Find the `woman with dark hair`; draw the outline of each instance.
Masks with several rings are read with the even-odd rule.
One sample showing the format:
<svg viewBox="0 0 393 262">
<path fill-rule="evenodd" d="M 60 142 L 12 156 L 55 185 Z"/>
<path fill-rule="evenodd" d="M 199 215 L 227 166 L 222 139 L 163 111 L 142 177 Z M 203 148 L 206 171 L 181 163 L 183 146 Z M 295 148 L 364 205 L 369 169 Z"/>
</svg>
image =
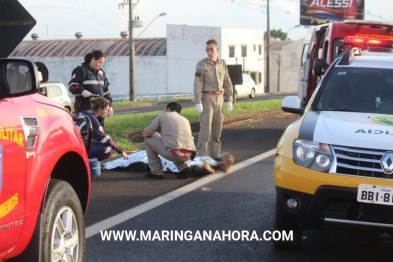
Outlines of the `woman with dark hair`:
<svg viewBox="0 0 393 262">
<path fill-rule="evenodd" d="M 91 108 L 90 97 L 96 96 L 105 97 L 110 103 L 108 111 L 108 117 L 111 117 L 113 114 L 113 110 L 111 106 L 112 100 L 112 96 L 108 88 L 109 84 L 104 72 L 101 67 L 105 61 L 105 55 L 101 50 L 96 50 L 92 52 L 85 55 L 84 59 L 84 63 L 73 70 L 71 79 L 69 82 L 69 91 L 75 95 L 75 104 L 74 106 L 76 114 Z M 104 126 L 104 118 L 99 117 L 99 122 Z"/>
<path fill-rule="evenodd" d="M 79 113 L 79 116 L 85 116 L 89 117 L 92 123 L 93 133 L 92 139 L 89 150 L 88 154 L 89 158 L 97 158 L 98 162 L 107 159 L 112 155 L 114 150 L 115 150 L 126 159 L 130 158 L 105 132 L 103 128 L 98 119 L 99 117 L 103 118 L 107 113 L 109 109 L 110 102 L 106 98 L 102 97 L 91 97 L 91 108 L 93 109 L 83 111 Z M 79 127 L 78 125 L 79 130 L 86 128 L 84 121 Z"/>
</svg>

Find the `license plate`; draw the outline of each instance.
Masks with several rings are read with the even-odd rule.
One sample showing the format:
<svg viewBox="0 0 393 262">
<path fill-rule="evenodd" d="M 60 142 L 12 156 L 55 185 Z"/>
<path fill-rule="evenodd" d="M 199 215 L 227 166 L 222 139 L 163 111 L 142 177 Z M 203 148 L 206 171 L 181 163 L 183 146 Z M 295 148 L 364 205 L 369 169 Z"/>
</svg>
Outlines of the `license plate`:
<svg viewBox="0 0 393 262">
<path fill-rule="evenodd" d="M 364 184 L 359 184 L 358 188 L 357 201 L 359 202 L 370 203 L 386 205 L 393 205 L 393 187 L 383 186 Z"/>
</svg>

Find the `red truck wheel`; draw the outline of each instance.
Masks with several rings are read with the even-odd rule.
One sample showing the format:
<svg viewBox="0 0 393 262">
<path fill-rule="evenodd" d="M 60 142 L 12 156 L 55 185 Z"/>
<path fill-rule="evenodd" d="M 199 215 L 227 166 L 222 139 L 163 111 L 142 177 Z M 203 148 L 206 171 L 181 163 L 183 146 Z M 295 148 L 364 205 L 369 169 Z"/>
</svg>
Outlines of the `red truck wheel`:
<svg viewBox="0 0 393 262">
<path fill-rule="evenodd" d="M 85 251 L 85 237 L 84 218 L 80 202 L 73 188 L 65 181 L 54 179 L 50 181 L 47 192 L 45 202 L 42 222 L 41 243 L 41 261 L 76 261 L 80 262 L 84 261 Z"/>
</svg>

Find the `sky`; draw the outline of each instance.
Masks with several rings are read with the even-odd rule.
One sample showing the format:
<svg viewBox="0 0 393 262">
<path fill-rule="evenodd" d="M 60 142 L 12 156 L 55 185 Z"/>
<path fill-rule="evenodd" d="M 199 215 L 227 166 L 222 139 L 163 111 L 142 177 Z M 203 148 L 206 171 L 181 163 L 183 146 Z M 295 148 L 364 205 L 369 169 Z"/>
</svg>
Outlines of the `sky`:
<svg viewBox="0 0 393 262">
<path fill-rule="evenodd" d="M 143 23 L 143 27 L 134 29 L 134 37 L 166 37 L 166 24 L 181 25 L 225 27 L 246 28 L 260 28 L 266 30 L 267 26 L 266 0 L 133 0 L 136 4 L 133 10 L 133 15 L 138 17 Z M 128 5 L 119 8 L 119 3 L 129 0 L 18 0 L 38 22 L 25 39 L 31 39 L 31 33 L 38 33 L 40 40 L 55 39 L 74 39 L 76 32 L 83 32 L 83 38 L 119 38 L 122 31 L 128 31 L 129 14 Z M 288 32 L 288 39 L 297 40 L 304 37 L 309 29 L 302 27 L 293 28 L 299 24 L 299 12 L 300 0 L 271 0 L 269 4 L 270 14 L 270 29 L 279 29 L 283 32 Z M 393 15 L 392 0 L 365 0 L 365 20 L 392 21 Z M 166 16 L 159 16 L 160 13 L 166 13 Z M 317 1 L 328 1 L 326 0 L 313 0 Z"/>
</svg>

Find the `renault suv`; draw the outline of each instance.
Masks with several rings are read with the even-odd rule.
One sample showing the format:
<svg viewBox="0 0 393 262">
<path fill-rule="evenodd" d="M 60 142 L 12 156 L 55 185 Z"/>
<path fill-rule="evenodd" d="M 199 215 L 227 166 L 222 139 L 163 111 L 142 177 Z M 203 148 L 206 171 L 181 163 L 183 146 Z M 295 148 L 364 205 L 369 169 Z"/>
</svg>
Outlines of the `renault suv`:
<svg viewBox="0 0 393 262">
<path fill-rule="evenodd" d="M 300 245 L 303 230 L 318 228 L 369 229 L 382 232 L 393 232 L 393 50 L 393 40 L 386 40 L 351 37 L 344 38 L 343 55 L 328 68 L 320 58 L 314 64 L 314 73 L 322 77 L 306 108 L 302 109 L 300 99 L 296 96 L 286 97 L 281 104 L 284 111 L 301 114 L 300 118 L 288 126 L 278 143 L 274 163 L 274 169 L 276 193 L 275 229 L 288 232 L 289 241 L 281 240 L 273 242 L 276 247 L 292 247 Z"/>
</svg>

